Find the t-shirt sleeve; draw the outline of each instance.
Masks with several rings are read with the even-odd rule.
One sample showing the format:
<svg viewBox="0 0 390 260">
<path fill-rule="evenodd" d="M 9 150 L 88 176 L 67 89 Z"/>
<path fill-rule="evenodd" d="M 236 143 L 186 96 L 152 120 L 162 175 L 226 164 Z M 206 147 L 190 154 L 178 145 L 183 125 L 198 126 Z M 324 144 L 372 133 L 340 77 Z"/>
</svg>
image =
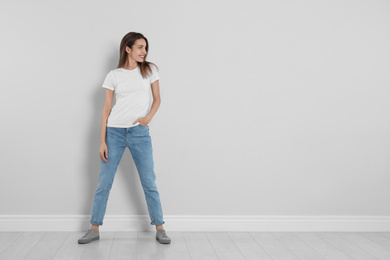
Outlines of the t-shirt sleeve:
<svg viewBox="0 0 390 260">
<path fill-rule="evenodd" d="M 114 91 L 115 89 L 114 79 L 113 78 L 112 71 L 111 71 L 107 74 L 102 86 L 104 88 L 106 88 Z"/>
<path fill-rule="evenodd" d="M 153 65 L 151 65 L 152 75 L 150 77 L 150 84 L 152 84 L 154 82 L 159 79 L 159 74 L 158 76 L 157 68 Z"/>
</svg>

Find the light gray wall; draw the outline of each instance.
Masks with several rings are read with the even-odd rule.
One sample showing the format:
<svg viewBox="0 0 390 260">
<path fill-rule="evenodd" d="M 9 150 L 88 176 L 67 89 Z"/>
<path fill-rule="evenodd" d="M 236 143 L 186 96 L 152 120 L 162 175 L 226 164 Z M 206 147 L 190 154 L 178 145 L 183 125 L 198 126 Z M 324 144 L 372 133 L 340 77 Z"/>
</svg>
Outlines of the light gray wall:
<svg viewBox="0 0 390 260">
<path fill-rule="evenodd" d="M 148 39 L 150 46 L 148 59 L 159 66 L 162 104 L 150 124 L 157 179 L 164 215 L 390 215 L 389 197 L 390 93 L 390 3 L 384 1 L 199 1 L 1 1 L 1 58 L 2 92 L 0 96 L 1 116 L 1 135 L 0 215 L 90 215 L 100 167 L 99 151 L 101 114 L 104 100 L 104 90 L 101 85 L 107 72 L 117 66 L 120 39 L 130 31 L 142 32 Z M 125 150 L 108 200 L 107 214 L 132 215 L 147 214 L 147 207 L 139 178 L 129 150 Z"/>
</svg>

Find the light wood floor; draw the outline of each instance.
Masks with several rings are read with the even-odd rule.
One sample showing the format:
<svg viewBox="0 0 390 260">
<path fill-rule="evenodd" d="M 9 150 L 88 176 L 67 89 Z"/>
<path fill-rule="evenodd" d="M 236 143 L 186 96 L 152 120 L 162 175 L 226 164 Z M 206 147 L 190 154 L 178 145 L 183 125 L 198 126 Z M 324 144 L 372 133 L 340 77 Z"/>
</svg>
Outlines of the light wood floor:
<svg viewBox="0 0 390 260">
<path fill-rule="evenodd" d="M 155 232 L 108 232 L 100 231 L 100 240 L 94 241 L 88 244 L 78 244 L 77 240 L 86 232 L 0 232 L 0 259 L 35 259 L 39 260 L 50 259 L 146 259 L 150 260 L 161 259 L 194 260 L 219 259 L 223 260 L 234 259 L 306 259 L 310 260 L 323 259 L 337 260 L 346 259 L 390 259 L 390 232 L 177 232 L 166 230 L 167 234 L 172 240 L 171 244 L 160 244 L 155 238 Z"/>
</svg>

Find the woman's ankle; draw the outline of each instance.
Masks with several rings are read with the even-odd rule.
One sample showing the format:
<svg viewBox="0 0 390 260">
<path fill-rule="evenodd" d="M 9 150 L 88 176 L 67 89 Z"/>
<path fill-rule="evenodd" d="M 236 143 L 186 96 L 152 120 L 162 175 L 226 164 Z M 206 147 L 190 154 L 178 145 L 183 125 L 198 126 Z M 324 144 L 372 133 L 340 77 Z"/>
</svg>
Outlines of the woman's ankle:
<svg viewBox="0 0 390 260">
<path fill-rule="evenodd" d="M 161 225 L 156 225 L 156 230 L 163 229 L 163 226 Z"/>
<path fill-rule="evenodd" d="M 91 228 L 97 231 L 99 231 L 99 226 L 91 225 Z"/>
</svg>

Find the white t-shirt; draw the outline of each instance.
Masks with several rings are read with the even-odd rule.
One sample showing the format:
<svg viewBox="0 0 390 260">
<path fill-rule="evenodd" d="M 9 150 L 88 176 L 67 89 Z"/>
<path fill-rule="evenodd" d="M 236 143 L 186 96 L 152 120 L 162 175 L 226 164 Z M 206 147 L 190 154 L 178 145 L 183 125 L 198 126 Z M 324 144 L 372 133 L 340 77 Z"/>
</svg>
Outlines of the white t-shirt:
<svg viewBox="0 0 390 260">
<path fill-rule="evenodd" d="M 133 126 L 133 122 L 142 117 L 144 117 L 149 113 L 153 100 L 151 88 L 151 83 L 159 79 L 159 75 L 155 66 L 151 64 L 152 74 L 149 74 L 148 78 L 144 79 L 141 74 L 138 65 L 134 70 L 129 70 L 122 68 L 113 69 L 107 74 L 102 87 L 110 89 L 114 91 L 116 102 L 112 109 L 107 121 L 107 127 L 114 127 L 127 128 L 139 125 L 139 121 Z"/>
</svg>

